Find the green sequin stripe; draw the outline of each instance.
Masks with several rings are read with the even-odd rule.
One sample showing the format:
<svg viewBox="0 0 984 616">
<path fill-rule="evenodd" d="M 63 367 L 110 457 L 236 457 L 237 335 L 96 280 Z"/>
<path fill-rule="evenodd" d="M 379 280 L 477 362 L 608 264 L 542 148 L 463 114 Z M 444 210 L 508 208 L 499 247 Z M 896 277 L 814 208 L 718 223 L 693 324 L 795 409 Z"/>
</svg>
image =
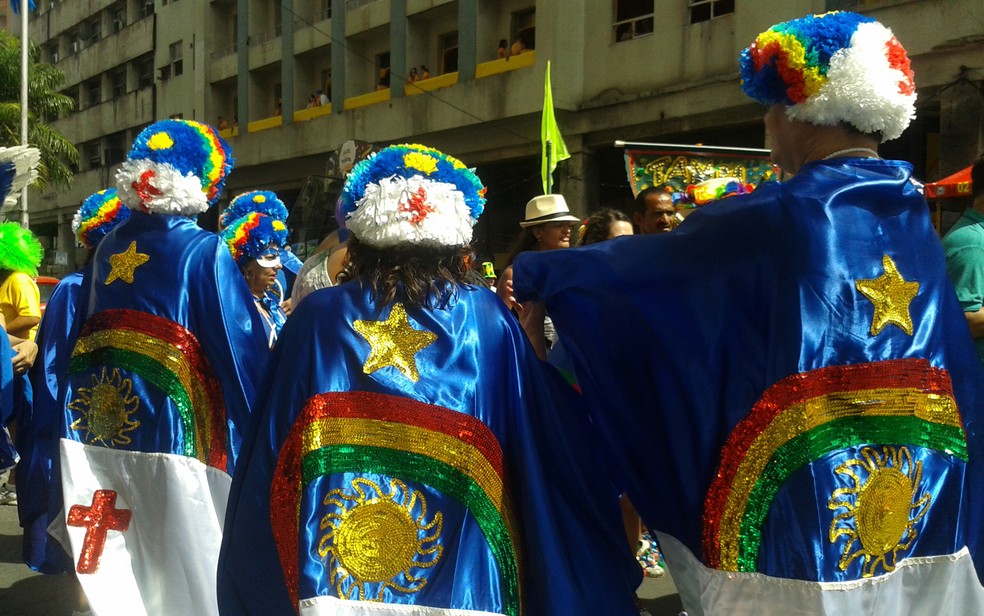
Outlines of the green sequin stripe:
<svg viewBox="0 0 984 616">
<path fill-rule="evenodd" d="M 183 454 L 190 457 L 197 457 L 196 438 L 196 429 L 193 419 L 192 404 L 188 394 L 178 377 L 172 372 L 162 368 L 159 362 L 142 354 L 129 350 L 107 347 L 103 347 L 84 354 L 73 356 L 69 365 L 69 374 L 75 374 L 97 366 L 121 367 L 131 371 L 152 383 L 171 398 L 179 411 L 184 431 Z"/>
<path fill-rule="evenodd" d="M 742 521 L 739 542 L 738 571 L 758 572 L 758 556 L 763 525 L 776 493 L 790 475 L 803 466 L 831 452 L 864 444 L 907 444 L 939 450 L 966 461 L 968 457 L 964 433 L 960 428 L 929 422 L 917 417 L 848 417 L 834 420 L 790 439 L 773 453 L 765 470 L 759 477 L 750 495 Z"/>
<path fill-rule="evenodd" d="M 506 615 L 516 616 L 520 613 L 518 568 L 511 536 L 503 518 L 485 493 L 477 483 L 451 466 L 424 455 L 378 447 L 349 445 L 330 445 L 313 451 L 304 456 L 302 463 L 302 480 L 303 486 L 322 476 L 346 472 L 371 472 L 415 481 L 433 487 L 450 496 L 466 507 L 475 518 L 483 532 L 497 563 L 502 581 Z"/>
</svg>

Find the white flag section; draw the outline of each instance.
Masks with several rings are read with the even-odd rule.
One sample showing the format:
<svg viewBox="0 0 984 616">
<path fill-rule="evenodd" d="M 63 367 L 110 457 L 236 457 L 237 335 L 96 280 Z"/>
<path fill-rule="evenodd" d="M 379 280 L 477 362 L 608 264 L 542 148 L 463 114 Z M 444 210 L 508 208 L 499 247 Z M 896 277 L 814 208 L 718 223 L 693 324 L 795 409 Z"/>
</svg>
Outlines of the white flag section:
<svg viewBox="0 0 984 616">
<path fill-rule="evenodd" d="M 758 616 L 824 616 L 910 614 L 946 616 L 984 615 L 984 589 L 978 579 L 972 558 L 966 547 L 953 554 L 928 557 L 911 557 L 899 562 L 894 571 L 875 577 L 843 582 L 812 582 L 771 577 L 758 573 L 730 572 L 706 568 L 677 538 L 657 532 L 657 539 L 685 608 L 690 616 L 710 616 L 720 614 L 754 614 Z"/>
<path fill-rule="evenodd" d="M 299 616 L 502 616 L 496 613 L 480 611 L 431 607 L 418 605 L 403 605 L 345 600 L 333 597 L 323 596 L 300 600 L 299 605 Z"/>
<path fill-rule="evenodd" d="M 216 591 L 216 570 L 231 476 L 183 455 L 121 451 L 62 439 L 60 447 L 63 491 L 65 507 L 62 533 L 67 533 L 78 577 L 95 616 L 207 616 L 218 614 Z"/>
</svg>

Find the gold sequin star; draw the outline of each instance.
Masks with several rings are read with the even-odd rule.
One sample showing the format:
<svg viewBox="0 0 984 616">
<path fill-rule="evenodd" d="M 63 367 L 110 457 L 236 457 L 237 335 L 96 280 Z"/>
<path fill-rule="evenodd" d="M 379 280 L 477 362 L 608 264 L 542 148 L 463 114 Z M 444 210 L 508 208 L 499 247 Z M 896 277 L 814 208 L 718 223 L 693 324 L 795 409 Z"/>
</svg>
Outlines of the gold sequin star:
<svg viewBox="0 0 984 616">
<path fill-rule="evenodd" d="M 899 273 L 893 260 L 886 253 L 882 260 L 884 271 L 882 275 L 873 279 L 858 279 L 855 284 L 858 291 L 870 300 L 875 307 L 870 332 L 872 336 L 876 335 L 890 323 L 895 324 L 909 335 L 913 335 L 913 325 L 909 310 L 909 305 L 919 290 L 919 283 L 905 280 Z"/>
<path fill-rule="evenodd" d="M 107 277 L 104 284 L 108 285 L 115 280 L 119 279 L 129 284 L 134 283 L 134 273 L 135 269 L 149 260 L 149 255 L 136 252 L 136 242 L 132 240 L 126 251 L 116 254 L 110 256 L 111 271 Z"/>
<path fill-rule="evenodd" d="M 406 311 L 402 304 L 395 303 L 387 321 L 371 321 L 357 320 L 353 322 L 353 328 L 368 341 L 371 347 L 371 351 L 363 367 L 364 373 L 369 374 L 386 366 L 394 366 L 414 383 L 420 378 L 415 361 L 415 354 L 437 339 L 437 335 L 429 331 L 414 329 L 409 323 Z"/>
</svg>

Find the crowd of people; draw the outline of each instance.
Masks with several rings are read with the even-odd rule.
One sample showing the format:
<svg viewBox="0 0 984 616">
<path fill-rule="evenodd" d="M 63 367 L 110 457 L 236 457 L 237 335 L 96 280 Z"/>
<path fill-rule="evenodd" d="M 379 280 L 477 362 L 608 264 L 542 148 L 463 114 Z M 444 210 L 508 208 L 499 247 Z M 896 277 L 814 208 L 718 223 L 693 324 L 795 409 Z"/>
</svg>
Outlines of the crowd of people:
<svg viewBox="0 0 984 616">
<path fill-rule="evenodd" d="M 696 208 L 684 221 L 661 186 L 640 191 L 631 214 L 604 207 L 581 222 L 558 193 L 529 200 L 503 271 L 474 260 L 471 231 L 486 207 L 486 188 L 473 169 L 447 153 L 419 144 L 390 145 L 354 164 L 335 208 L 339 228 L 302 264 L 289 248 L 288 209 L 275 193 L 261 189 L 233 196 L 213 234 L 195 220 L 216 203 L 234 166 L 233 151 L 213 127 L 186 119 L 155 122 L 139 133 L 112 186 L 87 198 L 72 223 L 78 243 L 89 252 L 83 269 L 61 280 L 41 318 L 33 277 L 42 258 L 38 240 L 15 224 L 0 225 L 0 311 L 8 336 L 0 338 L 0 419 L 6 429 L 0 442 L 0 470 L 13 468 L 17 499 L 27 566 L 44 573 L 69 573 L 79 584 L 78 614 L 141 615 L 634 615 L 646 613 L 635 594 L 643 575 L 660 576 L 668 566 L 688 614 L 984 614 L 984 530 L 981 451 L 984 375 L 972 338 L 982 338 L 984 159 L 974 169 L 975 206 L 941 245 L 907 162 L 881 159 L 877 146 L 900 135 L 914 116 L 915 82 L 906 52 L 888 29 L 870 17 L 838 11 L 785 22 L 762 33 L 740 57 L 741 88 L 764 107 L 773 160 L 787 177 Z M 0 151 L 1 186 L 14 193 L 31 175 L 20 151 Z"/>
</svg>

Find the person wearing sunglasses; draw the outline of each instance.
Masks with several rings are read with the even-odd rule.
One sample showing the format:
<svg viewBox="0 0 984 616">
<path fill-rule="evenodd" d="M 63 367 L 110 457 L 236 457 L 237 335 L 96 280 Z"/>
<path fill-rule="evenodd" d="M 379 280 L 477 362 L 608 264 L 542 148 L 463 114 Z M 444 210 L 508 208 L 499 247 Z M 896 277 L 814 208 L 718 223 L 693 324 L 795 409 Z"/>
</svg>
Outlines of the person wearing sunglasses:
<svg viewBox="0 0 984 616">
<path fill-rule="evenodd" d="M 287 318 L 280 301 L 284 290 L 275 291 L 278 285 L 277 274 L 283 267 L 280 257 L 280 247 L 285 245 L 287 240 L 287 229 L 282 221 L 254 211 L 234 221 L 223 230 L 222 235 L 243 275 L 265 327 L 269 346 L 273 346 Z"/>
</svg>

